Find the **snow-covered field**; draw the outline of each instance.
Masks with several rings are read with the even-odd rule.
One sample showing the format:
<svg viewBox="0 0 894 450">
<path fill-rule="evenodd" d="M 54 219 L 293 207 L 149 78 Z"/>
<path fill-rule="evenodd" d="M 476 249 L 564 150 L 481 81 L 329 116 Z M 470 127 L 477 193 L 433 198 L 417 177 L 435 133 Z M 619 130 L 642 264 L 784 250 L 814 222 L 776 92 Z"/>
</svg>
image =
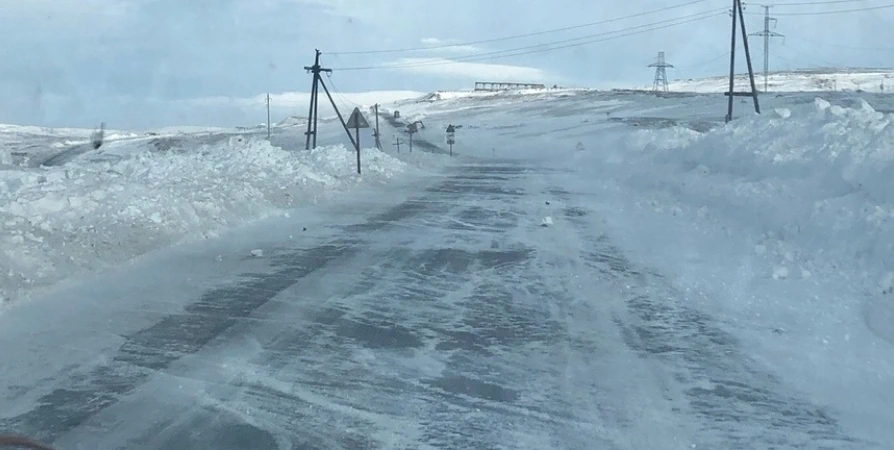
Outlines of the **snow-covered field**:
<svg viewBox="0 0 894 450">
<path fill-rule="evenodd" d="M 5 126 L 0 129 L 0 254 L 0 305 L 28 296 L 59 281 L 111 266 L 180 241 L 215 237 L 219 231 L 250 223 L 272 215 L 288 214 L 293 206 L 319 202 L 358 185 L 381 185 L 401 173 L 427 165 L 428 161 L 397 159 L 375 149 L 363 149 L 363 176 L 356 175 L 354 153 L 341 145 L 323 146 L 309 152 L 287 151 L 264 140 L 266 130 L 254 134 L 224 129 L 169 129 L 143 133 L 108 131 L 106 142 L 97 152 L 89 144 L 90 130 Z M 296 147 L 302 137 L 298 128 L 278 128 L 275 139 Z"/>
</svg>

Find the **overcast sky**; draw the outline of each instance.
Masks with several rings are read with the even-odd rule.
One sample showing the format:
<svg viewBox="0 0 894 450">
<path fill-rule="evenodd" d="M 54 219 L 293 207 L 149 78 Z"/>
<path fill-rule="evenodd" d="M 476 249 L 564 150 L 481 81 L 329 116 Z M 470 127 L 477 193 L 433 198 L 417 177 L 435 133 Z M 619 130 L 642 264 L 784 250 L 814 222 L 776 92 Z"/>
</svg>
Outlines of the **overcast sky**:
<svg viewBox="0 0 894 450">
<path fill-rule="evenodd" d="M 575 86 L 624 87 L 650 85 L 654 73 L 647 67 L 661 49 L 675 68 L 669 70 L 670 79 L 718 75 L 727 71 L 730 19 L 722 10 L 730 0 L 711 0 L 626 20 L 524 38 L 419 52 L 340 54 L 334 52 L 424 47 L 484 40 L 601 21 L 686 3 L 682 0 L 413 0 L 0 0 L 0 60 L 0 122 L 50 126 L 93 126 L 102 120 L 115 128 L 147 128 L 171 125 L 252 125 L 265 121 L 264 93 L 273 93 L 274 121 L 293 114 L 305 115 L 310 79 L 302 67 L 312 63 L 314 47 L 323 50 L 323 66 L 335 69 L 328 84 L 351 102 L 366 103 L 441 89 L 469 89 L 475 81 L 523 81 Z M 840 1 L 828 5 L 778 6 L 770 11 L 780 20 L 774 31 L 787 35 L 771 43 L 771 68 L 782 69 L 836 65 L 889 67 L 894 53 L 894 8 L 843 14 L 795 16 L 789 13 L 834 11 L 890 4 L 889 0 Z M 620 30 L 643 31 L 642 26 L 712 10 L 719 11 L 715 16 L 692 23 L 554 51 L 451 64 L 437 64 L 441 59 L 530 46 Z M 747 7 L 748 32 L 760 31 L 763 26 L 762 9 L 755 3 Z M 762 39 L 752 38 L 756 69 L 762 68 Z M 391 64 L 398 68 L 369 70 L 337 70 Z"/>
</svg>

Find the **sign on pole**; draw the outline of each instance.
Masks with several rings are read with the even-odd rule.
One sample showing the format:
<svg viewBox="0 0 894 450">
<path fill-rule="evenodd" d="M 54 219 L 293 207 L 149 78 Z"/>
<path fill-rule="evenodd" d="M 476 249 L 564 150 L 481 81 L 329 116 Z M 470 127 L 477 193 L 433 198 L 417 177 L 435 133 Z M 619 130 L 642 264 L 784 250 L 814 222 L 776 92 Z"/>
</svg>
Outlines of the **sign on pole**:
<svg viewBox="0 0 894 450">
<path fill-rule="evenodd" d="M 449 146 L 450 157 L 451 155 L 452 157 L 452 151 L 455 141 L 454 136 L 455 138 L 455 130 L 454 126 L 451 124 L 447 127 L 446 131 L 447 135 L 447 142 Z"/>
<path fill-rule="evenodd" d="M 369 123 L 362 114 L 359 109 L 359 107 L 355 107 L 351 115 L 346 123 L 346 128 L 354 128 L 356 134 L 355 147 L 357 158 L 357 171 L 359 175 L 361 172 L 360 145 L 360 134 L 359 132 L 360 128 L 369 128 Z"/>
</svg>

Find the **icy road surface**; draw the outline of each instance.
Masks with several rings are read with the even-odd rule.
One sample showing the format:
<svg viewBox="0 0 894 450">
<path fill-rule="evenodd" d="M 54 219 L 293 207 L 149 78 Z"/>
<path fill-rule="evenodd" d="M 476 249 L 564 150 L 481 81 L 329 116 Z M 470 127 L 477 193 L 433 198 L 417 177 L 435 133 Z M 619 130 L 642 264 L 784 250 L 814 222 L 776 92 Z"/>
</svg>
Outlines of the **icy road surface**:
<svg viewBox="0 0 894 450">
<path fill-rule="evenodd" d="M 62 449 L 406 449 L 410 448 L 509 449 L 874 448 L 842 430 L 835 417 L 751 361 L 747 350 L 705 314 L 690 308 L 660 273 L 632 264 L 600 227 L 602 218 L 587 206 L 597 200 L 581 187 L 584 175 L 516 161 L 461 160 L 440 179 L 409 183 L 403 190 L 334 208 L 311 210 L 223 238 L 220 243 L 181 247 L 147 257 L 135 265 L 65 289 L 49 299 L 22 304 L 5 312 L 0 329 L 0 430 L 12 430 L 50 442 Z"/>
</svg>

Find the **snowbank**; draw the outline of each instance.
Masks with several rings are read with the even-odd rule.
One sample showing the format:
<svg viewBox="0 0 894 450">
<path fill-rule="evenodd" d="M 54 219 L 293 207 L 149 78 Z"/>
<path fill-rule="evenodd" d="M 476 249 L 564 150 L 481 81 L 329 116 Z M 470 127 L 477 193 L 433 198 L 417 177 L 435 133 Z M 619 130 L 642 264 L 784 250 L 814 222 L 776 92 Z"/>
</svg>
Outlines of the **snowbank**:
<svg viewBox="0 0 894 450">
<path fill-rule="evenodd" d="M 714 229 L 747 230 L 749 234 L 733 233 L 738 240 L 749 239 L 753 257 L 748 263 L 755 276 L 778 281 L 799 280 L 815 284 L 835 278 L 839 291 L 847 292 L 832 305 L 812 305 L 830 312 L 842 307 L 865 317 L 867 325 L 877 336 L 894 344 L 894 325 L 883 321 L 894 319 L 894 158 L 894 116 L 879 113 L 861 99 L 855 107 L 840 107 L 818 98 L 811 104 L 777 110 L 733 122 L 703 135 L 681 129 L 645 130 L 633 134 L 627 142 L 636 153 L 635 161 L 624 161 L 633 169 L 625 175 L 627 184 L 652 193 L 650 207 L 693 218 L 697 227 L 714 225 Z"/>
<path fill-rule="evenodd" d="M 586 154 L 592 167 L 602 173 L 588 177 L 599 183 L 597 211 L 611 234 L 636 262 L 664 274 L 685 304 L 710 314 L 749 351 L 749 356 L 810 398 L 811 403 L 837 412 L 842 427 L 882 442 L 888 438 L 890 404 L 894 399 L 889 383 L 894 372 L 894 189 L 894 116 L 879 113 L 864 101 L 843 100 L 852 107 L 835 106 L 818 98 L 813 102 L 768 110 L 762 115 L 742 118 L 703 134 L 680 128 L 642 129 L 626 135 L 620 152 Z"/>
<path fill-rule="evenodd" d="M 237 137 L 182 153 L 137 152 L 124 159 L 97 163 L 76 161 L 61 167 L 32 169 L 17 167 L 0 170 L 0 300 L 20 298 L 33 288 L 44 286 L 77 273 L 120 262 L 189 237 L 214 237 L 217 230 L 250 222 L 285 210 L 298 202 L 314 201 L 334 191 L 362 182 L 381 182 L 405 170 L 408 165 L 375 149 L 363 149 L 363 177 L 356 176 L 355 155 L 342 146 L 322 147 L 309 152 L 288 152 L 270 145 L 267 141 Z"/>
</svg>

